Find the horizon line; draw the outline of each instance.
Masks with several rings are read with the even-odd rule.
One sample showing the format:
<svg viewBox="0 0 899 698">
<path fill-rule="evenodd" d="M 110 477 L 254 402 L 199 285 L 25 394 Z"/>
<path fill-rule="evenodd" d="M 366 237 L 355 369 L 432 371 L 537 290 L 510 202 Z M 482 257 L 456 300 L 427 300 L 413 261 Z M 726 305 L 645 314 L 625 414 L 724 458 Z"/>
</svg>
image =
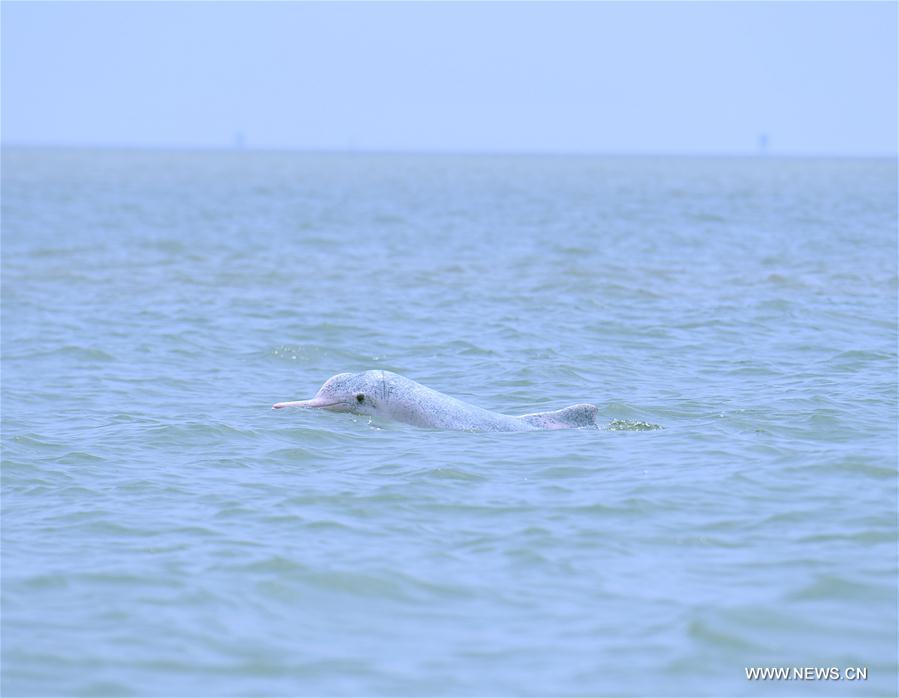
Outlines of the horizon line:
<svg viewBox="0 0 899 698">
<path fill-rule="evenodd" d="M 899 152 L 840 152 L 757 149 L 706 151 L 669 149 L 651 150 L 575 149 L 556 148 L 447 148 L 423 146 L 394 147 L 277 145 L 221 144 L 175 144 L 119 143 L 62 143 L 17 141 L 9 142 L 0 140 L 0 150 L 81 150 L 187 152 L 191 151 L 233 153 L 287 153 L 304 154 L 444 156 L 521 156 L 594 157 L 725 157 L 761 159 L 796 158 L 825 159 L 898 159 Z"/>
</svg>

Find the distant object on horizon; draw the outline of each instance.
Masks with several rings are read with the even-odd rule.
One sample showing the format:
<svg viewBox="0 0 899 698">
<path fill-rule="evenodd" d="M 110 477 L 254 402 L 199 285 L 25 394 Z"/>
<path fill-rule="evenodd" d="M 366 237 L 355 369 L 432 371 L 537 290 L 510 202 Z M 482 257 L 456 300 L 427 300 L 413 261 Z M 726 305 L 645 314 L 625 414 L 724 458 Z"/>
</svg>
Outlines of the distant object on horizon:
<svg viewBox="0 0 899 698">
<path fill-rule="evenodd" d="M 768 152 L 769 143 L 770 139 L 767 133 L 760 133 L 757 139 L 757 151 L 759 155 L 766 155 Z"/>
</svg>

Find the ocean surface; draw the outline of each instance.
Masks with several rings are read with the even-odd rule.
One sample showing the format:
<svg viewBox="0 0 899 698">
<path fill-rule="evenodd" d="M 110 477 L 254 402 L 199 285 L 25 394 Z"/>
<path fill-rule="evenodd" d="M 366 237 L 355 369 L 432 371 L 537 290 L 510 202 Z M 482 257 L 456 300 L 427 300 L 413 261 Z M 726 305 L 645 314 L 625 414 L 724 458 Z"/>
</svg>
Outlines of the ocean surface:
<svg viewBox="0 0 899 698">
<path fill-rule="evenodd" d="M 2 161 L 2 695 L 6 696 L 271 696 L 895 695 L 897 688 L 897 168 L 894 159 L 827 159 L 324 154 L 289 152 L 6 149 Z M 434 431 L 344 414 L 270 409 L 274 402 L 307 398 L 333 373 L 386 368 L 485 408 L 516 414 L 593 401 L 600 409 L 600 429 L 503 434 Z M 746 680 L 750 667 L 864 667 L 867 680 Z"/>
</svg>

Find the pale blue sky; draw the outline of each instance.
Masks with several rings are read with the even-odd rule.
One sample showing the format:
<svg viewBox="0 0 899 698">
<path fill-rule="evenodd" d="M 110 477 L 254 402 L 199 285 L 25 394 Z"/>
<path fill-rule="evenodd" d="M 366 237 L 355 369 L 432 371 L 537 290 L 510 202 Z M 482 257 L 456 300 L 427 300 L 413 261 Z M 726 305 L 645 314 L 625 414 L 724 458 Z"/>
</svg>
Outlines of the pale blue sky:
<svg viewBox="0 0 899 698">
<path fill-rule="evenodd" d="M 897 5 L 893 3 L 328 3 L 2 3 L 2 138 L 8 144 L 183 146 L 230 146 L 240 132 L 251 147 L 521 151 L 755 153 L 761 134 L 768 134 L 770 153 L 895 155 L 897 143 Z"/>
</svg>

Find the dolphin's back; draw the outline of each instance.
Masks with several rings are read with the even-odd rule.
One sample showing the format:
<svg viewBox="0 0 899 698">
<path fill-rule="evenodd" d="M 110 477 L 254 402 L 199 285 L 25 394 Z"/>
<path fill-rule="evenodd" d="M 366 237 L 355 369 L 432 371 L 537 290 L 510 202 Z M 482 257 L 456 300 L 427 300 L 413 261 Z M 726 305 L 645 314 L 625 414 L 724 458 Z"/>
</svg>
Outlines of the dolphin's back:
<svg viewBox="0 0 899 698">
<path fill-rule="evenodd" d="M 375 393 L 381 398 L 386 415 L 396 420 L 417 426 L 427 428 L 474 431 L 497 431 L 501 432 L 566 429 L 586 427 L 596 427 L 597 407 L 590 404 L 578 404 L 557 411 L 511 416 L 484 409 L 432 389 L 408 378 L 388 371 L 370 371 L 365 373 Z"/>
<path fill-rule="evenodd" d="M 597 427 L 596 420 L 598 409 L 594 404 L 579 404 L 554 411 L 526 414 L 517 418 L 536 428 L 547 430 L 592 427 Z"/>
<path fill-rule="evenodd" d="M 389 378 L 390 392 L 388 397 L 391 415 L 395 419 L 421 427 L 443 429 L 481 431 L 524 431 L 534 428 L 516 418 L 490 411 L 444 394 L 404 377 L 394 374 Z"/>
</svg>

